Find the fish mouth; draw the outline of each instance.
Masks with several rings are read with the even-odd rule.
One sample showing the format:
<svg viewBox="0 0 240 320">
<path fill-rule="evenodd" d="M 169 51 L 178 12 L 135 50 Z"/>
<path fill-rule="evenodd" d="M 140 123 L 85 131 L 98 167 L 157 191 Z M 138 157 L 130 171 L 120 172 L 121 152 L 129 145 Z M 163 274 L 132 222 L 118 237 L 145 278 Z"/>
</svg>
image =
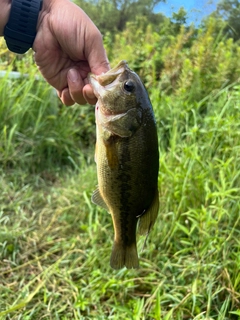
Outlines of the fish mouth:
<svg viewBox="0 0 240 320">
<path fill-rule="evenodd" d="M 111 69 L 107 72 L 105 74 L 97 76 L 96 78 L 101 86 L 105 86 L 110 84 L 116 80 L 118 76 L 122 74 L 125 70 L 130 70 L 128 66 L 126 61 L 124 60 L 123 60 L 119 62 L 117 66 Z"/>
<path fill-rule="evenodd" d="M 124 60 L 123 60 L 119 62 L 117 66 L 111 69 L 105 73 L 100 75 L 89 74 L 88 78 L 89 82 L 92 86 L 95 94 L 98 99 L 106 89 L 107 88 L 103 88 L 107 86 L 109 90 L 116 82 L 118 78 L 124 71 L 128 70 L 130 71 L 126 61 Z"/>
<path fill-rule="evenodd" d="M 126 110 L 122 110 L 116 111 L 117 110 L 112 110 L 105 106 L 105 104 L 101 102 L 103 98 L 109 91 L 114 90 L 115 86 L 119 83 L 119 78 L 126 72 L 132 72 L 127 63 L 125 60 L 123 60 L 119 62 L 117 66 L 111 69 L 105 73 L 100 75 L 89 74 L 88 76 L 88 80 L 93 89 L 95 95 L 98 99 L 98 101 L 96 105 L 96 112 L 100 111 L 101 109 L 101 113 L 105 116 L 108 116 L 121 114 Z"/>
</svg>

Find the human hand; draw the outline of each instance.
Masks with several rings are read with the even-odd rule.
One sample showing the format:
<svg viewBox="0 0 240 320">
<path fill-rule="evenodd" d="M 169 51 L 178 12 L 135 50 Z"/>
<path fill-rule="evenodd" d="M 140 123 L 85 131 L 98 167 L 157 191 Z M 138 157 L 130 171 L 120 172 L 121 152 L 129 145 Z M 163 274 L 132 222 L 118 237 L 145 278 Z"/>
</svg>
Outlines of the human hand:
<svg viewBox="0 0 240 320">
<path fill-rule="evenodd" d="M 75 103 L 83 104 L 87 102 L 91 104 L 96 104 L 96 98 L 91 87 L 88 83 L 87 76 L 89 72 L 98 75 L 109 70 L 109 65 L 102 41 L 102 37 L 98 29 L 86 14 L 77 6 L 73 3 L 67 0 L 44 0 L 42 9 L 39 16 L 37 30 L 37 34 L 33 46 L 35 53 L 35 61 L 39 69 L 43 76 L 52 86 L 56 88 L 59 96 L 63 103 L 67 105 L 71 105 Z"/>
</svg>

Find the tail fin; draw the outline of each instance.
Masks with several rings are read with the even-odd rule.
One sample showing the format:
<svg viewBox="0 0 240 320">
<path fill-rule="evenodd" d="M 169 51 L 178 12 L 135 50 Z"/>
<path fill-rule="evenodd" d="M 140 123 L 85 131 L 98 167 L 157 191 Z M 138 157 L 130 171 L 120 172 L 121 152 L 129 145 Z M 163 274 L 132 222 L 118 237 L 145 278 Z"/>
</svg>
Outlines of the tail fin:
<svg viewBox="0 0 240 320">
<path fill-rule="evenodd" d="M 120 269 L 124 267 L 125 265 L 127 269 L 133 268 L 137 268 L 139 267 L 139 263 L 137 250 L 136 243 L 132 243 L 131 245 L 127 246 L 122 246 L 124 245 L 115 241 L 114 242 L 112 252 L 110 260 L 110 264 L 113 269 Z"/>
</svg>

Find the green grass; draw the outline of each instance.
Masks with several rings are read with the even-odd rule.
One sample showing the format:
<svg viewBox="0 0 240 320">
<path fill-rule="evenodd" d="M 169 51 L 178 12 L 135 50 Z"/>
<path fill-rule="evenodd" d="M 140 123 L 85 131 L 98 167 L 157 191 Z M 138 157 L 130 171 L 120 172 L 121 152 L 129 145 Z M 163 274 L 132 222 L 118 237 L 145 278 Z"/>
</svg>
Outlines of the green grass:
<svg viewBox="0 0 240 320">
<path fill-rule="evenodd" d="M 140 269 L 115 271 L 110 268 L 109 261 L 113 239 L 113 229 L 110 215 L 90 202 L 90 198 L 97 182 L 94 159 L 94 116 L 91 107 L 74 106 L 70 108 L 60 106 L 44 82 L 35 83 L 32 77 L 28 81 L 12 82 L 6 78 L 0 85 L 0 136 L 0 190 L 0 319 L 147 319 L 240 320 L 240 121 L 239 117 L 240 85 L 235 85 L 211 94 L 203 100 L 198 102 L 175 96 L 160 95 L 157 89 L 152 89 L 151 96 L 156 115 L 159 134 L 160 160 L 159 186 L 161 207 L 158 220 L 143 249 L 144 237 L 137 238 L 140 257 Z"/>
</svg>

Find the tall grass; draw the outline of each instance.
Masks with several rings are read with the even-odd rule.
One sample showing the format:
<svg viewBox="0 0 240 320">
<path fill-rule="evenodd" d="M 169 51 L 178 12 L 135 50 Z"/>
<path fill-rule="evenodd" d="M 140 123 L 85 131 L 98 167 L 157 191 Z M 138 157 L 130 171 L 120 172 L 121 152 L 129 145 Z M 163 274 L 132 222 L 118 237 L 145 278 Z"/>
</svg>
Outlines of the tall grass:
<svg viewBox="0 0 240 320">
<path fill-rule="evenodd" d="M 27 75 L 27 82 L 24 74 L 21 79 L 11 79 L 7 75 L 1 79 L 0 92 L 1 101 L 0 102 L 0 162 L 3 167 L 13 167 L 17 166 L 24 167 L 28 166 L 29 170 L 36 171 L 44 169 L 44 167 L 74 164 L 82 153 L 81 150 L 89 144 L 89 139 L 94 139 L 92 132 L 88 132 L 94 123 L 94 117 L 93 108 L 89 106 L 81 107 L 76 105 L 68 108 L 61 105 L 53 89 L 48 86 L 40 77 L 36 78 L 34 68 L 31 73 Z"/>
</svg>

